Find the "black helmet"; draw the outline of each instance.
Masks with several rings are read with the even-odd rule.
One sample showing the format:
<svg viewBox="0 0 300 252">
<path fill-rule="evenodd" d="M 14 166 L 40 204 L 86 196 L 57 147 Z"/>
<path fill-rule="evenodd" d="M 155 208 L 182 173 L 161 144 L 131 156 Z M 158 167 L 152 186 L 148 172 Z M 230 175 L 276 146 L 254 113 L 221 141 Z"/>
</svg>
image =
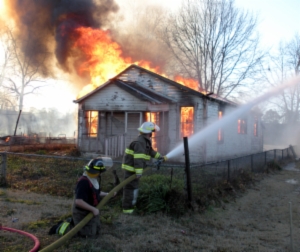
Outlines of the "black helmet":
<svg viewBox="0 0 300 252">
<path fill-rule="evenodd" d="M 106 167 L 111 167 L 113 163 L 112 162 L 111 158 L 107 157 L 97 157 L 97 158 L 90 160 L 88 164 L 86 165 L 84 169 L 88 172 L 92 174 L 101 173 L 106 171 Z"/>
</svg>

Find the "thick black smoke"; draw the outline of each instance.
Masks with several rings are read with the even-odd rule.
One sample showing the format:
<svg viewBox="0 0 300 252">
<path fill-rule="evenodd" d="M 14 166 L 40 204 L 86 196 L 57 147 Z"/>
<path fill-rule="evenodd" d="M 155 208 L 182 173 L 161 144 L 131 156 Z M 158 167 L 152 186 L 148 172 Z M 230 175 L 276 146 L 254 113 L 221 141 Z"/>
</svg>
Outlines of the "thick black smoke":
<svg viewBox="0 0 300 252">
<path fill-rule="evenodd" d="M 68 60 L 71 55 L 72 40 L 74 35 L 74 29 L 82 26 L 96 28 L 103 28 L 110 20 L 112 14 L 118 11 L 118 5 L 112 0 L 6 0 L 6 3 L 9 7 L 10 14 L 16 22 L 19 38 L 25 43 L 22 43 L 22 49 L 26 56 L 30 57 L 32 64 L 38 65 L 46 76 L 49 71 L 49 60 L 44 62 L 45 55 L 51 56 L 54 49 L 55 54 L 60 66 L 66 70 L 68 69 Z"/>
</svg>

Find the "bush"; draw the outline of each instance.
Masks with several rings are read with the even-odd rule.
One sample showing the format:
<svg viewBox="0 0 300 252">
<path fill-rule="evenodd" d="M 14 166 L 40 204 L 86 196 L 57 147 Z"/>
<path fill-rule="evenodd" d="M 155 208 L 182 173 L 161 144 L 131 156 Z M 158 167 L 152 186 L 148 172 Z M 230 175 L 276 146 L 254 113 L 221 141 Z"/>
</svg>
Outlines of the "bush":
<svg viewBox="0 0 300 252">
<path fill-rule="evenodd" d="M 183 182 L 178 180 L 173 180 L 171 185 L 170 178 L 163 175 L 155 174 L 154 175 L 142 177 L 140 185 L 139 194 L 136 207 L 137 213 L 142 214 L 148 214 L 157 212 L 161 211 L 171 215 L 175 215 L 177 216 L 182 215 L 185 211 L 185 205 L 183 193 Z"/>
<path fill-rule="evenodd" d="M 269 170 L 274 170 L 272 171 L 280 170 L 278 171 L 282 170 L 282 168 L 278 161 L 276 160 L 272 161 L 271 161 L 267 163 L 267 167 L 266 168 L 267 172 L 269 172 Z"/>
</svg>

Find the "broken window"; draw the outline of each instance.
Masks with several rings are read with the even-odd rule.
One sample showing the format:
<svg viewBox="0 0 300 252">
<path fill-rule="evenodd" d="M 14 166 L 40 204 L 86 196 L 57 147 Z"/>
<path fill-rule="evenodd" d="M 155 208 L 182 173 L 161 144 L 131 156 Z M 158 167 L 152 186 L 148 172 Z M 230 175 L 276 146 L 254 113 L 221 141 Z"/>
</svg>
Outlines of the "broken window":
<svg viewBox="0 0 300 252">
<path fill-rule="evenodd" d="M 247 134 L 247 123 L 246 119 L 239 119 L 238 122 L 238 134 Z"/>
<path fill-rule="evenodd" d="M 220 127 L 218 131 L 218 143 L 223 143 L 224 139 L 223 131 Z M 218 114 L 218 119 L 221 120 L 223 116 L 223 111 L 219 111 Z"/>
<path fill-rule="evenodd" d="M 159 120 L 159 112 L 146 112 L 146 121 L 149 121 L 154 123 L 158 125 L 158 126 L 160 125 Z M 157 150 L 157 137 L 155 131 L 152 135 L 151 139 L 152 141 L 152 148 L 155 150 Z"/>
<path fill-rule="evenodd" d="M 193 134 L 194 132 L 194 107 L 181 107 L 181 111 L 180 115 L 181 121 L 181 137 L 187 137 Z"/>
<path fill-rule="evenodd" d="M 86 111 L 85 114 L 85 124 L 87 132 L 87 136 L 90 137 L 97 137 L 98 129 L 98 111 Z"/>
<path fill-rule="evenodd" d="M 254 136 L 258 136 L 258 120 L 256 117 L 254 120 Z"/>
</svg>

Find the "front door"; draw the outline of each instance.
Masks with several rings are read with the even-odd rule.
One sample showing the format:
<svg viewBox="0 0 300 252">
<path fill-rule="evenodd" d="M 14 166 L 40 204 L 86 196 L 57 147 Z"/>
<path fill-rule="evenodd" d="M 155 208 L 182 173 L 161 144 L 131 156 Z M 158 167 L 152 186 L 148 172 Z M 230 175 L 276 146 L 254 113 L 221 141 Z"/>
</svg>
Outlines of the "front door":
<svg viewBox="0 0 300 252">
<path fill-rule="evenodd" d="M 139 131 L 137 130 L 140 126 L 142 124 L 143 116 L 142 112 L 126 112 L 125 115 L 125 144 L 126 148 L 134 139 L 136 139 L 139 134 Z"/>
</svg>

